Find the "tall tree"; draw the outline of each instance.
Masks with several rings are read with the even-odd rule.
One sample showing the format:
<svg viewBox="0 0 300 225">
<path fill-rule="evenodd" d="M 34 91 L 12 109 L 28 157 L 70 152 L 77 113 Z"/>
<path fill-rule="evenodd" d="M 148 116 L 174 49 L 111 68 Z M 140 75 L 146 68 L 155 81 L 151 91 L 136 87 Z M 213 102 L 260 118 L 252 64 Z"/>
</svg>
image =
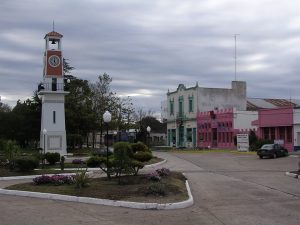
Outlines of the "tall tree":
<svg viewBox="0 0 300 225">
<path fill-rule="evenodd" d="M 111 91 L 110 87 L 112 80 L 112 79 L 108 74 L 104 73 L 103 75 L 98 75 L 98 80 L 94 83 L 90 84 L 91 91 L 92 93 L 91 97 L 92 101 L 92 107 L 95 114 L 96 121 L 99 126 L 100 133 L 100 137 L 103 137 L 102 136 L 104 127 L 103 116 L 104 113 L 107 109 L 113 116 L 117 115 L 117 107 L 119 99 L 114 92 Z M 100 138 L 100 146 L 102 143 L 102 139 Z M 95 134 L 95 132 L 93 132 L 93 137 Z M 95 127 L 94 131 L 95 131 L 97 127 Z"/>
<path fill-rule="evenodd" d="M 91 90 L 89 84 L 87 80 L 78 79 L 74 77 L 70 82 L 66 84 L 66 90 L 70 91 L 66 98 L 65 104 L 66 118 L 66 128 L 68 136 L 68 145 L 74 147 L 76 143 L 82 145 L 82 139 L 85 138 L 88 142 L 88 134 L 93 130 L 95 118 L 95 115 L 92 109 Z"/>
</svg>

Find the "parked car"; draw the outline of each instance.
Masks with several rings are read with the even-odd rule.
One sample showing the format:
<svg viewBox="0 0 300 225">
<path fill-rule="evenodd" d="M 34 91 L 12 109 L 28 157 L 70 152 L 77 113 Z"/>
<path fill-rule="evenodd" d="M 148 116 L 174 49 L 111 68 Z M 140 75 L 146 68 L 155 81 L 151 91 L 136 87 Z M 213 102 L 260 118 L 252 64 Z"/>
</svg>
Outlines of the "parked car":
<svg viewBox="0 0 300 225">
<path fill-rule="evenodd" d="M 288 152 L 285 148 L 278 144 L 265 144 L 257 151 L 257 155 L 262 159 L 264 157 L 274 158 L 282 156 L 288 156 Z"/>
</svg>

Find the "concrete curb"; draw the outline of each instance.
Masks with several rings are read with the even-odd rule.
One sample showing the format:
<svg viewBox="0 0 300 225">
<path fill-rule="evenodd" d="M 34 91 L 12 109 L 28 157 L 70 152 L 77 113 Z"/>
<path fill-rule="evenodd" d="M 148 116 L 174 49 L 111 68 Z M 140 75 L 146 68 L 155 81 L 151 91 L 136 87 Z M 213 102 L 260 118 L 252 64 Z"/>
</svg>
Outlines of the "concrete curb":
<svg viewBox="0 0 300 225">
<path fill-rule="evenodd" d="M 167 162 L 166 158 L 165 160 L 162 161 L 154 164 L 146 165 L 145 164 L 144 168 L 150 168 L 163 164 Z"/>
<path fill-rule="evenodd" d="M 40 174 L 41 175 L 37 175 L 23 176 L 18 176 L 4 177 L 0 177 L 0 181 L 18 180 L 23 179 L 32 179 L 36 177 L 42 176 L 42 174 Z M 77 173 L 63 173 L 61 174 L 43 174 L 44 175 L 48 176 L 59 175 L 74 175 Z M 87 172 L 87 174 L 91 175 L 92 174 L 92 170 L 91 172 Z"/>
<path fill-rule="evenodd" d="M 65 195 L 54 194 L 35 192 L 20 191 L 14 190 L 0 189 L 0 194 L 11 195 L 15 196 L 30 197 L 57 200 L 75 202 L 103 205 L 107 206 L 122 207 L 138 209 L 156 209 L 161 210 L 180 209 L 185 208 L 191 206 L 194 202 L 192 194 L 189 185 L 188 181 L 186 179 L 186 186 L 188 193 L 189 199 L 181 202 L 160 204 L 156 203 L 143 203 L 135 202 L 117 201 L 105 199 L 101 199 L 86 197 L 69 196 Z"/>
<path fill-rule="evenodd" d="M 286 172 L 285 175 L 298 179 L 300 179 L 300 175 L 294 173 Z"/>
</svg>

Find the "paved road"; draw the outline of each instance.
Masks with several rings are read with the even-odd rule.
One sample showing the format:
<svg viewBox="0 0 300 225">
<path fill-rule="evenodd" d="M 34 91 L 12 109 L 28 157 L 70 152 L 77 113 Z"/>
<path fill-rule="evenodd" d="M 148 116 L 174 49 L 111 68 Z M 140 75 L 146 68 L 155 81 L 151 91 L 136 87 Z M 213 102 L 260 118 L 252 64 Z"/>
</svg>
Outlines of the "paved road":
<svg viewBox="0 0 300 225">
<path fill-rule="evenodd" d="M 175 170 L 179 170 L 185 173 L 189 180 L 195 201 L 195 205 L 186 209 L 165 211 L 149 210 L 138 210 L 58 201 L 0 195 L 0 225 L 32 225 L 38 224 L 48 225 L 57 224 L 72 225 L 83 224 L 92 225 L 96 224 L 105 225 L 142 225 L 158 224 L 165 225 L 177 224 L 182 225 L 203 225 L 207 224 L 228 225 L 296 225 L 300 225 L 300 181 L 284 175 L 284 171 L 295 170 L 300 159 L 292 157 L 260 160 L 255 155 L 240 155 L 227 153 L 191 154 L 179 154 L 157 153 L 160 157 L 167 158 L 168 162 L 162 166 Z M 0 182 L 0 186 L 5 186 L 6 182 Z"/>
</svg>

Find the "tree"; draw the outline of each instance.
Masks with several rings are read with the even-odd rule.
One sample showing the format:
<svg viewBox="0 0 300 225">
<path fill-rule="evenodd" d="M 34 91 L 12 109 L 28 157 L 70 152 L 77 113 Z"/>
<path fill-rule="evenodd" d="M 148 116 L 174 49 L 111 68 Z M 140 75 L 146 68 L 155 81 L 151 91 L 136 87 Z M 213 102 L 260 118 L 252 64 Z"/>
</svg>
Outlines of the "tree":
<svg viewBox="0 0 300 225">
<path fill-rule="evenodd" d="M 116 93 L 112 92 L 110 89 L 110 85 L 112 81 L 112 79 L 108 74 L 104 73 L 103 75 L 99 75 L 98 78 L 97 82 L 90 84 L 91 91 L 92 93 L 91 97 L 92 101 L 92 107 L 95 114 L 96 123 L 99 126 L 95 127 L 94 131 L 98 128 L 99 128 L 100 132 L 100 137 L 102 136 L 104 127 L 103 126 L 104 124 L 103 119 L 103 115 L 106 110 L 110 111 L 114 118 L 117 114 L 117 109 L 119 99 L 116 95 Z M 100 144 L 101 146 L 102 142 L 101 138 L 100 139 Z M 93 136 L 96 134 L 93 132 Z"/>
<path fill-rule="evenodd" d="M 11 108 L 8 104 L 0 102 L 0 112 L 11 112 Z"/>
<path fill-rule="evenodd" d="M 66 75 L 69 76 L 73 76 L 69 74 L 72 72 L 71 71 L 75 69 L 75 67 L 71 66 L 68 59 L 63 58 L 63 72 L 65 76 L 66 79 Z"/>
<path fill-rule="evenodd" d="M 141 141 L 146 143 L 147 139 L 147 129 L 146 131 L 147 126 L 150 126 L 152 128 L 150 124 L 145 124 L 145 120 L 143 120 L 147 117 L 152 117 L 153 113 L 153 111 L 151 110 L 145 111 L 141 108 L 139 108 L 134 114 L 135 124 L 135 128 L 138 130 L 137 135 L 137 141 Z"/>
<path fill-rule="evenodd" d="M 92 131 L 95 126 L 95 115 L 92 108 L 91 91 L 89 84 L 87 80 L 77 79 L 74 76 L 70 82 L 66 84 L 66 90 L 70 91 L 65 100 L 66 122 L 66 128 L 68 135 L 68 146 L 73 148 L 77 145 L 82 145 L 82 141 L 84 137 L 88 142 L 88 134 Z"/>
</svg>

